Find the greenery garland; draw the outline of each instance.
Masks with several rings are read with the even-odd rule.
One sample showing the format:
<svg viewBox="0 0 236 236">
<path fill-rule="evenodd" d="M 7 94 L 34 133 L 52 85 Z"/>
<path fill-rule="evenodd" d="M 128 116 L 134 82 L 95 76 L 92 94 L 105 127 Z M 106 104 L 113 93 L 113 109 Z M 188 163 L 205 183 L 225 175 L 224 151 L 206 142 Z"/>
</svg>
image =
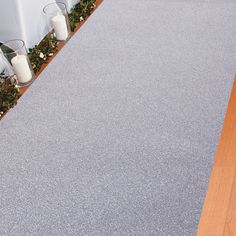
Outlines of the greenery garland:
<svg viewBox="0 0 236 236">
<path fill-rule="evenodd" d="M 69 18 L 71 30 L 74 31 L 76 27 L 77 23 L 84 20 L 85 19 L 91 14 L 93 10 L 96 6 L 96 0 L 80 0 L 72 9 L 70 14 L 69 12 Z"/>
<path fill-rule="evenodd" d="M 53 55 L 58 49 L 57 44 L 58 46 L 58 42 L 53 35 L 54 34 L 49 34 L 37 45 L 33 48 L 30 48 L 29 51 L 29 58 L 34 71 L 36 73 L 40 70 L 43 64 L 48 62 L 49 57 L 53 56 Z"/>
<path fill-rule="evenodd" d="M 16 87 L 14 83 L 11 82 L 10 78 L 6 79 L 1 73 L 0 76 L 0 81 L 1 79 L 0 86 L 0 120 L 4 113 L 6 112 L 11 108 L 12 108 L 17 104 L 17 100 L 19 99 L 21 95 L 20 96 L 19 88 Z"/>
</svg>

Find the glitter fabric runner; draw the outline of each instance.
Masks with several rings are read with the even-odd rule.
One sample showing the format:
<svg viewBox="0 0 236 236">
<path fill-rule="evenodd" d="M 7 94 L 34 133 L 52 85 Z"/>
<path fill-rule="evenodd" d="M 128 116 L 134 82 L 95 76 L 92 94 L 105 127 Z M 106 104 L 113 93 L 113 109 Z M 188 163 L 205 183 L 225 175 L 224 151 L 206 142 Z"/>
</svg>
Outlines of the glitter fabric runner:
<svg viewBox="0 0 236 236">
<path fill-rule="evenodd" d="M 236 25 L 235 20 L 236 4 L 230 1 L 138 0 L 105 0 L 84 26 L 74 36 L 19 101 L 18 105 L 0 122 L 1 139 L 0 158 L 0 213 L 0 235 L 133 235 L 184 236 L 195 235 L 213 160 L 225 113 L 234 75 L 236 57 L 235 48 Z"/>
</svg>

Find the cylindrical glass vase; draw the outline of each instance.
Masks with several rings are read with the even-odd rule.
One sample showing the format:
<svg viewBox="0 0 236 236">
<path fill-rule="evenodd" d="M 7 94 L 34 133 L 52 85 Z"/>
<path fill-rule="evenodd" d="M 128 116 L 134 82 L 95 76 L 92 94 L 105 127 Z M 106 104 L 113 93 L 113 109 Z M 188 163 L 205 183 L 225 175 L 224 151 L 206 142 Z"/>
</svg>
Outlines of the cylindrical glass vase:
<svg viewBox="0 0 236 236">
<path fill-rule="evenodd" d="M 13 69 L 11 65 L 6 58 L 3 53 L 0 47 L 0 83 L 2 83 L 9 79 L 11 79 L 12 82 L 15 83 L 15 77 Z"/>
<path fill-rule="evenodd" d="M 70 36 L 70 32 L 71 32 L 70 28 L 70 24 L 69 22 L 67 9 L 65 4 L 60 2 L 56 2 L 58 3 L 51 3 L 47 5 L 43 8 L 43 11 L 46 17 L 48 28 L 50 33 L 51 31 L 55 34 L 54 35 L 58 41 L 66 41 Z"/>
<path fill-rule="evenodd" d="M 9 76 L 14 76 L 15 74 L 16 84 L 19 87 L 23 87 L 28 85 L 32 83 L 35 78 L 35 77 L 30 61 L 28 57 L 28 53 L 26 49 L 24 41 L 19 39 L 15 39 L 6 42 L 0 46 L 0 48 L 4 57 L 3 57 L 5 61 L 5 65 L 7 65 L 7 67 L 11 66 L 12 70 L 11 69 L 7 68 L 7 72 Z M 11 70 L 13 74 L 14 75 L 10 75 Z"/>
</svg>

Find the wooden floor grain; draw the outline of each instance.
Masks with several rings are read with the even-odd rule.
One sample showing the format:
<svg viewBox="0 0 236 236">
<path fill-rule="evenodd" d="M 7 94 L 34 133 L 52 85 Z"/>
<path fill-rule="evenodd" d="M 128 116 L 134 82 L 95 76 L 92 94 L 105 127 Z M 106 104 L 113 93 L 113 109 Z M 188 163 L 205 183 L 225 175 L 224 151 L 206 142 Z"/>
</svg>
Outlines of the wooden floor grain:
<svg viewBox="0 0 236 236">
<path fill-rule="evenodd" d="M 197 233 L 197 236 L 236 236 L 236 77 L 235 79 L 227 111 L 221 136 L 215 158 L 215 161 L 213 167 L 203 208 Z"/>
</svg>

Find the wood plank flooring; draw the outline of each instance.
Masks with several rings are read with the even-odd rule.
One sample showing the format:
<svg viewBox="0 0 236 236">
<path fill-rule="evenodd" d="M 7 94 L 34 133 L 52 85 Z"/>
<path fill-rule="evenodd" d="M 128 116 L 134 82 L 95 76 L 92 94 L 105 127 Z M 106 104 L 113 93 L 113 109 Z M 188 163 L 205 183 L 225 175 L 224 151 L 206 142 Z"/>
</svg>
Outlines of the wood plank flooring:
<svg viewBox="0 0 236 236">
<path fill-rule="evenodd" d="M 215 161 L 212 170 L 204 205 L 201 216 L 198 229 L 197 236 L 236 236 L 236 77 L 235 79 L 227 111 L 221 136 L 215 158 Z"/>
</svg>

